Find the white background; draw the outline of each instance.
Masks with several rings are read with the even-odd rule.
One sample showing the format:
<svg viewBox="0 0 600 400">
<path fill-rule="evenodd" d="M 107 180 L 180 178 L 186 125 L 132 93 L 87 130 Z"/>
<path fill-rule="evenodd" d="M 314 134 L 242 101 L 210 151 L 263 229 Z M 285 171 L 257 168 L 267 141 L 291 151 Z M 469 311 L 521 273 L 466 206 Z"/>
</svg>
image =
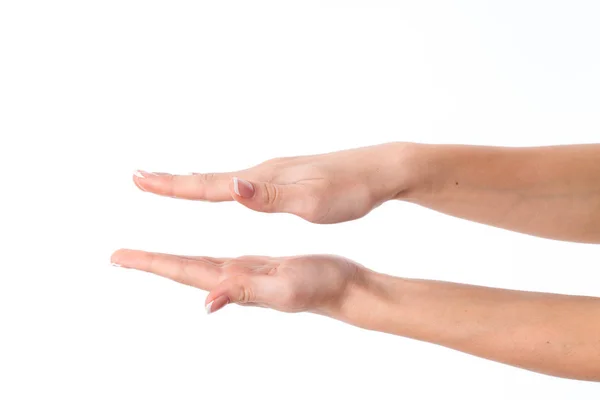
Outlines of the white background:
<svg viewBox="0 0 600 400">
<path fill-rule="evenodd" d="M 3 0 L 0 4 L 0 163 L 2 167 L 0 225 L 0 399 L 283 399 L 331 398 L 598 399 L 600 385 L 542 376 L 428 344 L 356 328 L 312 314 L 294 315 L 230 306 L 211 316 L 204 315 L 204 292 L 149 275 L 108 266 L 110 253 L 120 247 L 186 254 L 219 256 L 331 253 L 343 255 L 379 271 L 402 276 L 437 279 L 518 289 L 600 296 L 600 247 L 539 239 L 463 221 L 408 204 L 388 203 L 357 222 L 317 227 L 292 216 L 255 214 L 236 204 L 209 204 L 162 198 L 138 191 L 130 180 L 133 169 L 176 172 L 213 172 L 246 167 L 273 157 L 314 153 L 398 140 L 520 146 L 596 142 L 600 139 L 600 7 L 596 1 L 311 1 L 131 1 L 45 1 Z"/>
</svg>

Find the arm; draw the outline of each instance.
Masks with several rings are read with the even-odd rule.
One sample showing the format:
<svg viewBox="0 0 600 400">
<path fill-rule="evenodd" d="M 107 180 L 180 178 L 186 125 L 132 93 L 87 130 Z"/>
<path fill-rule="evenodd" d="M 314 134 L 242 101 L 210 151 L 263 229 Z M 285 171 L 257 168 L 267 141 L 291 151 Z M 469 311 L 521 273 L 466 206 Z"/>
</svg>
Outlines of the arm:
<svg viewBox="0 0 600 400">
<path fill-rule="evenodd" d="M 445 282 L 404 279 L 368 272 L 352 291 L 339 314 L 339 318 L 353 325 L 433 343 L 492 360 L 546 374 L 575 379 L 600 381 L 600 299 L 596 298 L 506 290 Z"/>
<path fill-rule="evenodd" d="M 415 178 L 407 188 L 396 197 L 458 217 L 511 230 L 559 240 L 600 243 L 600 145 L 580 145 L 528 148 L 508 148 L 448 145 L 417 145 L 414 156 L 410 160 Z"/>
<path fill-rule="evenodd" d="M 154 174 L 137 170 L 133 180 L 141 190 L 173 197 L 213 201 L 235 201 L 255 211 L 292 213 L 314 223 L 335 223 L 360 218 L 384 202 L 395 199 L 408 201 L 459 217 L 507 229 L 560 240 L 600 243 L 600 145 L 581 145 L 531 148 L 511 148 L 403 143 L 390 143 L 381 145 L 310 156 L 290 157 L 271 160 L 247 169 L 234 172 L 186 175 Z"/>
<path fill-rule="evenodd" d="M 154 273 L 210 292 L 205 301 L 208 313 L 216 312 L 230 303 L 263 306 L 286 312 L 308 311 L 338 319 L 357 326 L 438 344 L 481 357 L 548 374 L 576 379 L 600 381 L 600 299 L 596 298 L 513 291 L 443 282 L 403 279 L 377 273 L 345 258 L 327 255 L 316 255 L 272 258 L 256 256 L 233 258 L 184 257 L 121 249 L 112 255 L 112 262 L 120 266 Z"/>
</svg>

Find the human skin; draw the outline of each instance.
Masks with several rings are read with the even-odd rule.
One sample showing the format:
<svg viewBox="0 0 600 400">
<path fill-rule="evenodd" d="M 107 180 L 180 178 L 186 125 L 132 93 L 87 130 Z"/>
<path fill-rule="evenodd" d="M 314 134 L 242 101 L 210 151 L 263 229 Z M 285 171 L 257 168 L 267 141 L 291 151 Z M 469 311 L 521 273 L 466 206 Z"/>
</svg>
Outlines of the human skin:
<svg viewBox="0 0 600 400">
<path fill-rule="evenodd" d="M 554 239 L 593 243 L 600 243 L 600 145 L 585 145 L 525 148 L 510 148 L 402 143 L 380 145 L 320 155 L 274 159 L 245 170 L 227 173 L 176 175 L 136 171 L 134 182 L 141 190 L 167 196 L 208 201 L 236 201 L 255 211 L 292 213 L 314 223 L 337 223 L 362 217 L 379 205 L 390 200 L 405 200 L 455 216 L 507 229 Z M 207 301 L 209 311 L 216 311 L 228 303 L 266 306 L 282 311 L 309 311 L 333 317 L 357 326 L 439 344 L 472 354 L 543 373 L 577 379 L 600 380 L 600 298 L 512 291 L 442 282 L 405 279 L 379 274 L 349 260 L 332 256 L 305 256 L 284 258 L 198 259 L 121 250 L 113 254 L 113 262 L 125 267 L 144 270 L 210 291 Z"/>
<path fill-rule="evenodd" d="M 453 145 L 431 145 L 399 142 L 318 155 L 274 159 L 244 170 L 234 172 L 185 175 L 156 174 L 137 170 L 133 180 L 141 190 L 173 197 L 212 201 L 236 201 L 256 211 L 293 213 L 313 223 L 336 223 L 360 218 L 382 203 L 392 200 L 404 200 L 458 217 L 502 228 L 553 239 L 600 244 L 600 144 L 518 148 Z"/>
<path fill-rule="evenodd" d="M 216 312 L 230 303 L 266 307 L 285 312 L 311 312 L 334 318 L 362 328 L 384 332 L 438 344 L 478 356 L 546 374 L 575 379 L 600 381 L 600 302 L 598 298 L 515 291 L 443 282 L 399 278 L 377 273 L 345 258 L 328 255 L 317 255 L 276 258 L 256 256 L 233 258 L 188 257 L 123 249 L 113 253 L 111 261 L 117 266 L 150 272 L 210 292 L 206 299 L 207 312 Z"/>
</svg>

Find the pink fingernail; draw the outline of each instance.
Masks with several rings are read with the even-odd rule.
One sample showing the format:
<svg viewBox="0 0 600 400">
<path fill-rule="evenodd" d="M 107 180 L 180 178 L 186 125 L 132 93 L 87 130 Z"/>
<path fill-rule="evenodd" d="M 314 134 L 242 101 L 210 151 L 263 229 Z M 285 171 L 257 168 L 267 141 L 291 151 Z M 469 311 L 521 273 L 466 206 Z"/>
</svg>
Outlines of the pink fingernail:
<svg viewBox="0 0 600 400">
<path fill-rule="evenodd" d="M 229 300 L 227 296 L 219 296 L 207 304 L 206 303 L 205 309 L 207 314 L 210 314 L 215 312 L 222 308 L 229 303 Z"/>
<path fill-rule="evenodd" d="M 234 177 L 233 179 L 234 191 L 237 195 L 243 198 L 252 198 L 255 191 L 253 185 L 249 182 L 245 180 L 240 178 Z"/>
</svg>

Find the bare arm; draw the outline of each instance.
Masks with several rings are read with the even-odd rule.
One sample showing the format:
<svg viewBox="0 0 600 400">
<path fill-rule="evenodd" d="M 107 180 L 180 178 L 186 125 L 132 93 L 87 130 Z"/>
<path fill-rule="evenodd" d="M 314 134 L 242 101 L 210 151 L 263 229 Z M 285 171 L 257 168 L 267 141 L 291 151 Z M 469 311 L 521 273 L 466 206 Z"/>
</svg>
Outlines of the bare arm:
<svg viewBox="0 0 600 400">
<path fill-rule="evenodd" d="M 528 148 L 513 148 L 403 143 L 389 143 L 381 145 L 310 156 L 290 157 L 271 160 L 247 169 L 234 172 L 182 175 L 157 174 L 137 171 L 133 181 L 142 190 L 172 197 L 213 201 L 236 201 L 255 211 L 292 213 L 314 223 L 337 223 L 362 217 L 379 205 L 393 199 L 405 200 L 455 216 L 507 229 L 559 240 L 600 243 L 600 144 Z"/>
<path fill-rule="evenodd" d="M 235 258 L 184 257 L 127 250 L 121 250 L 112 255 L 112 262 L 121 266 L 154 273 L 210 292 L 206 300 L 207 312 L 215 312 L 230 303 L 263 306 L 286 312 L 308 311 L 328 316 L 361 327 L 430 342 L 489 359 L 543 373 L 575 379 L 600 381 L 600 299 L 596 298 L 505 290 L 444 282 L 404 279 L 377 273 L 347 259 L 328 255 L 317 255 L 273 258 L 256 256 Z"/>
<path fill-rule="evenodd" d="M 288 212 L 316 223 L 335 223 L 359 218 L 387 200 L 405 200 L 463 218 L 508 229 L 555 239 L 600 243 L 600 145 L 561 146 L 534 148 L 509 148 L 391 143 L 383 145 L 319 155 L 275 159 L 238 172 L 182 176 L 137 172 L 134 181 L 142 190 L 175 197 L 213 201 L 234 200 L 251 209 L 263 212 Z M 231 302 L 268 306 L 283 311 L 310 311 L 330 316 L 358 326 L 439 344 L 482 357 L 557 376 L 600 381 L 600 299 L 585 297 L 512 291 L 441 282 L 402 279 L 376 273 L 347 260 L 328 256 L 214 260 L 154 256 L 148 253 L 125 251 L 113 255 L 113 262 L 128 267 L 145 270 L 211 291 L 207 299 L 208 310 L 213 312 Z"/>
<path fill-rule="evenodd" d="M 513 148 L 443 145 L 416 145 L 411 162 L 416 179 L 396 198 L 409 201 L 455 216 L 511 230 L 554 239 L 579 242 L 600 243 L 600 144 L 527 148 Z"/>
<path fill-rule="evenodd" d="M 598 298 L 505 290 L 445 282 L 403 279 L 369 272 L 355 288 L 344 304 L 341 319 L 364 328 L 395 334 L 441 345 L 488 359 L 547 374 L 574 379 L 600 381 L 600 302 Z"/>
</svg>

